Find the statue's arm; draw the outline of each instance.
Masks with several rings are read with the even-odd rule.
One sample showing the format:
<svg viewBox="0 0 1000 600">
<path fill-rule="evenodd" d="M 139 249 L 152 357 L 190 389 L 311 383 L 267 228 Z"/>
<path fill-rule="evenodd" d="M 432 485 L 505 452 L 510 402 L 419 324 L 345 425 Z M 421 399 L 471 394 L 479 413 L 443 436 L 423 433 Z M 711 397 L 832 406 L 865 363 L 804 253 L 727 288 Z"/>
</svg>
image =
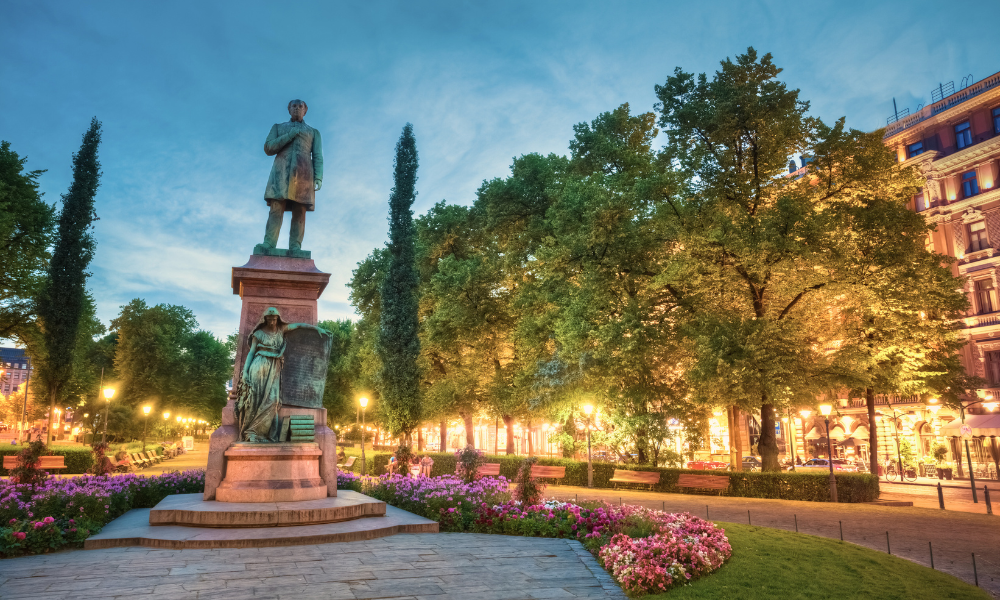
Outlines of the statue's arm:
<svg viewBox="0 0 1000 600">
<path fill-rule="evenodd" d="M 286 330 L 289 331 L 296 329 L 311 329 L 317 331 L 321 335 L 325 335 L 329 336 L 333 334 L 325 329 L 320 327 L 305 323 L 294 323 L 287 325 Z"/>
<path fill-rule="evenodd" d="M 295 129 L 284 135 L 278 135 L 278 125 L 274 124 L 271 129 L 264 144 L 264 151 L 267 156 L 273 156 L 278 153 L 293 140 L 298 135 L 298 131 Z"/>
<path fill-rule="evenodd" d="M 321 136 L 318 130 L 314 130 L 314 133 L 311 152 L 312 152 L 313 166 L 314 175 L 315 191 L 319 191 L 322 185 L 323 175 L 323 166 L 322 143 Z"/>
</svg>

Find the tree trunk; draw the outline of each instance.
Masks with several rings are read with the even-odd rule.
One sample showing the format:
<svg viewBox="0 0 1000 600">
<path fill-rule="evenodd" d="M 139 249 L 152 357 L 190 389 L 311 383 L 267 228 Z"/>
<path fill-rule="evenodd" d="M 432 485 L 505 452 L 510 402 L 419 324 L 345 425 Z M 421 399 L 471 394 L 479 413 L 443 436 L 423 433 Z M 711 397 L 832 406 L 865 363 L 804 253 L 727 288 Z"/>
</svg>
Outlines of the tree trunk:
<svg viewBox="0 0 1000 600">
<path fill-rule="evenodd" d="M 870 472 L 878 477 L 878 458 L 877 454 L 878 450 L 878 443 L 875 409 L 875 395 L 873 389 L 869 387 L 865 391 L 867 409 L 868 413 L 869 431 L 869 464 Z"/>
<path fill-rule="evenodd" d="M 417 449 L 419 453 L 423 451 L 424 440 L 421 426 L 417 428 L 417 444 L 418 448 Z"/>
<path fill-rule="evenodd" d="M 739 409 L 735 406 L 727 407 L 727 413 L 729 424 L 729 436 L 730 442 L 729 446 L 731 466 L 733 471 L 741 471 L 742 467 L 741 446 L 742 446 L 741 437 L 741 431 L 739 425 L 740 414 Z"/>
<path fill-rule="evenodd" d="M 640 464 L 647 464 L 648 460 L 647 447 L 648 434 L 647 429 L 643 427 L 639 427 L 636 431 L 636 441 L 637 463 Z"/>
<path fill-rule="evenodd" d="M 54 417 L 55 413 L 56 401 L 58 393 L 58 389 L 54 386 L 50 386 L 49 390 L 50 402 L 48 422 L 48 434 L 46 438 L 46 447 L 50 446 L 55 439 Z"/>
<path fill-rule="evenodd" d="M 526 432 L 528 448 L 528 456 L 533 456 L 534 454 L 533 441 L 531 431 L 531 423 L 529 419 L 526 424 Z"/>
<path fill-rule="evenodd" d="M 439 452 L 447 452 L 447 422 L 444 420 L 442 420 L 439 425 L 440 429 L 440 437 Z"/>
<path fill-rule="evenodd" d="M 575 421 L 572 414 L 570 414 L 562 431 L 567 434 L 570 438 L 572 446 L 569 447 L 563 446 L 562 451 L 564 458 L 574 458 L 575 454 L 576 426 Z"/>
<path fill-rule="evenodd" d="M 506 455 L 515 455 L 516 453 L 514 438 L 514 417 L 505 415 L 501 417 L 505 424 L 506 432 Z"/>
<path fill-rule="evenodd" d="M 461 414 L 464 421 L 466 440 L 466 447 L 470 446 L 474 447 L 475 443 L 474 432 L 474 423 L 472 414 Z"/>
<path fill-rule="evenodd" d="M 761 399 L 765 400 L 761 407 L 761 430 L 758 445 L 758 449 L 760 453 L 762 465 L 761 470 L 767 472 L 775 472 L 780 471 L 780 466 L 778 460 L 778 448 L 775 430 L 774 408 L 771 404 L 766 402 L 766 395 Z"/>
</svg>

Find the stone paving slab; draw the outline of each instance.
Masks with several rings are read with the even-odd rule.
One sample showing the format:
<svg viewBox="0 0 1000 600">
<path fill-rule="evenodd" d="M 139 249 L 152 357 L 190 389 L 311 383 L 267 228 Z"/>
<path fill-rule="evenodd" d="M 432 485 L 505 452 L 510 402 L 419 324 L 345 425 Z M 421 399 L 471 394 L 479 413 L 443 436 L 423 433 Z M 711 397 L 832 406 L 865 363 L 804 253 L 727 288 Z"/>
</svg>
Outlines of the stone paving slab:
<svg viewBox="0 0 1000 600">
<path fill-rule="evenodd" d="M 626 596 L 581 544 L 574 540 L 514 537 L 482 534 L 418 533 L 371 540 L 277 548 L 161 549 L 138 547 L 118 547 L 87 551 L 67 551 L 0 561 L 0 596 L 5 600 L 81 600 L 93 598 L 113 598 L 147 600 L 205 599 L 356 600 L 366 599 L 421 600 L 528 600 L 548 598 L 597 598 L 625 600 Z"/>
</svg>

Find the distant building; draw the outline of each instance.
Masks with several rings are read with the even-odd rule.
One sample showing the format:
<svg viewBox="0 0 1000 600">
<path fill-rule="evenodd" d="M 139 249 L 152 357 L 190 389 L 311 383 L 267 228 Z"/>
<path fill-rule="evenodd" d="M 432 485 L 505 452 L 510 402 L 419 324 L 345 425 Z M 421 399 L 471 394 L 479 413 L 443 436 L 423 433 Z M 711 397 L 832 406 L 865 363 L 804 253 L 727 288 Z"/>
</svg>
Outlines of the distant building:
<svg viewBox="0 0 1000 600">
<path fill-rule="evenodd" d="M 0 394 L 6 397 L 21 389 L 28 379 L 30 361 L 24 349 L 12 348 L 0 348 L 0 369 L 4 370 L 0 378 Z"/>
</svg>

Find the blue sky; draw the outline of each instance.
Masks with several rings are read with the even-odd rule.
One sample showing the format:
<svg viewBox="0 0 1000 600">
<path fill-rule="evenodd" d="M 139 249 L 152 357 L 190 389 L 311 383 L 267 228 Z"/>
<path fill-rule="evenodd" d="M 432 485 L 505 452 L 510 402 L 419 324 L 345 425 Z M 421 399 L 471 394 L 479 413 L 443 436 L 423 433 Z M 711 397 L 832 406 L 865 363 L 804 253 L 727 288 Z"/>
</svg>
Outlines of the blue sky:
<svg viewBox="0 0 1000 600">
<path fill-rule="evenodd" d="M 131 298 L 188 306 L 204 327 L 223 337 L 236 328 L 240 302 L 230 289 L 230 267 L 244 264 L 262 234 L 267 210 L 262 198 L 271 163 L 261 147 L 271 124 L 287 120 L 286 103 L 294 97 L 308 101 L 307 122 L 322 132 L 326 167 L 316 211 L 308 215 L 304 246 L 332 278 L 319 306 L 320 318 L 352 317 L 346 284 L 356 263 L 384 241 L 394 145 L 405 122 L 413 122 L 421 161 L 415 211 L 420 214 L 436 201 L 470 204 L 482 180 L 506 175 L 513 156 L 531 152 L 565 152 L 575 124 L 629 101 L 635 113 L 653 109 L 655 87 L 679 66 L 690 72 L 713 72 L 721 59 L 753 47 L 773 54 L 785 81 L 812 103 L 812 113 L 829 121 L 845 115 L 849 126 L 869 130 L 885 124 L 894 96 L 901 108 L 929 102 L 932 87 L 973 74 L 975 81 L 1000 70 L 1000 44 L 981 25 L 996 8 L 994 1 L 909 2 L 440 2 L 59 2 L 3 0 L 0 13 L 0 134 L 35 169 L 48 169 L 41 182 L 48 202 L 56 202 L 69 185 L 71 158 L 92 115 L 104 122 L 102 186 L 98 195 L 97 252 L 90 281 L 105 323 Z M 280 245 L 287 246 L 287 218 Z"/>
</svg>

